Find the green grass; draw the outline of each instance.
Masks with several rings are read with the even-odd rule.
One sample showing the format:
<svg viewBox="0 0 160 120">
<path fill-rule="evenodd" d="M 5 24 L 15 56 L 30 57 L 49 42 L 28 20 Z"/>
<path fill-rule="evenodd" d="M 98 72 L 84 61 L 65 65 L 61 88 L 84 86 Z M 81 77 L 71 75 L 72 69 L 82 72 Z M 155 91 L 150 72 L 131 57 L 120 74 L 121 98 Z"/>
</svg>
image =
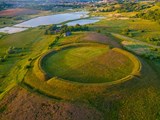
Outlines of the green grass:
<svg viewBox="0 0 160 120">
<path fill-rule="evenodd" d="M 97 23 L 92 26 L 91 25 L 91 30 L 98 31 L 96 30 L 100 30 L 102 32 L 100 33 L 106 34 L 112 32 L 120 34 L 124 33 L 123 32 L 123 30 L 128 29 L 129 29 L 132 31 L 128 32 L 132 34 L 132 38 L 152 44 L 156 44 L 158 42 L 148 41 L 148 38 L 159 38 L 160 36 L 160 24 L 159 24 L 156 22 L 151 21 L 137 18 L 132 18 L 125 20 L 115 19 L 111 20 L 107 20 L 107 18 L 106 18 L 101 21 Z M 145 32 L 142 32 L 143 31 Z"/>
<path fill-rule="evenodd" d="M 123 83 L 125 81 L 133 79 L 133 75 L 131 75 L 134 71 L 139 70 L 139 66 L 136 67 L 134 62 L 137 61 L 135 57 L 129 53 L 119 49 L 110 50 L 108 46 L 102 44 L 90 43 L 75 43 L 77 44 L 72 44 L 61 46 L 55 54 L 55 49 L 43 54 L 41 59 L 39 58 L 40 61 L 33 61 L 34 68 L 29 70 L 26 75 L 22 84 L 27 88 L 32 89 L 31 91 L 53 98 L 59 98 L 65 100 L 79 101 L 88 99 L 88 96 L 92 96 L 92 93 L 97 94 L 95 93 L 100 93 L 106 90 L 110 86 Z M 54 76 L 54 77 L 48 80 L 41 79 L 42 75 L 46 73 L 43 68 L 40 73 L 35 71 L 41 68 L 36 64 L 41 64 L 41 62 L 43 66 L 52 66 L 48 64 L 53 64 L 53 67 L 51 67 L 51 72 L 58 72 L 58 74 L 63 74 L 65 73 L 67 77 L 70 77 L 69 81 L 64 79 L 60 78 Z M 75 55 L 80 57 L 84 59 L 85 57 L 85 61 L 81 61 L 81 59 L 75 59 Z M 58 69 L 54 69 L 54 66 L 56 63 L 63 66 L 61 66 L 62 68 L 55 66 Z M 65 69 L 69 70 L 65 72 L 62 69 L 66 68 Z M 50 63 L 45 63 L 50 59 Z M 73 65 L 73 60 L 76 60 Z M 67 60 L 67 67 L 65 64 Z M 133 62 L 129 59 L 133 59 Z M 87 83 L 93 83 L 91 84 L 85 84 Z M 54 58 L 51 60 L 52 56 Z M 73 78 L 76 80 L 71 80 Z M 62 55 L 55 55 L 60 54 Z M 97 52 L 92 52 L 95 51 Z"/>
<path fill-rule="evenodd" d="M 155 45 L 150 44 L 139 40 L 137 40 L 133 38 L 132 38 L 119 34 L 112 33 L 112 35 L 116 38 L 118 38 L 121 42 L 121 43 L 124 47 L 126 49 L 133 52 L 134 53 L 135 53 L 144 57 L 148 58 L 152 60 L 153 59 L 158 59 L 160 58 L 160 54 L 159 50 L 160 52 L 160 47 Z"/>
<path fill-rule="evenodd" d="M 86 47 L 81 47 L 64 50 L 60 51 L 52 56 L 48 58 L 46 58 L 44 69 L 51 74 L 56 76 L 61 77 L 65 79 L 66 78 L 70 80 L 76 81 L 76 78 L 78 82 L 79 81 L 84 82 L 91 81 L 89 82 L 94 82 L 94 80 L 92 81 L 90 77 L 90 79 L 82 80 L 80 79 L 84 79 L 88 76 L 84 77 L 80 67 L 84 66 L 87 64 L 89 64 L 92 59 L 94 59 L 100 55 L 108 51 L 109 49 L 107 46 L 102 48 L 98 46 L 99 47 L 93 46 L 84 46 Z M 86 69 L 90 70 L 93 69 L 94 66 L 91 67 L 91 68 L 88 66 L 86 66 Z M 86 75 L 88 72 L 90 71 L 86 71 Z M 69 74 L 73 74 L 73 76 L 69 76 L 71 75 Z M 71 79 L 69 78 L 71 77 Z M 83 71 L 83 68 L 82 69 Z M 76 77 L 77 75 L 77 78 Z M 96 80 L 95 81 L 96 83 Z"/>
<path fill-rule="evenodd" d="M 55 36 L 44 36 L 44 30 L 42 29 L 37 28 L 33 29 L 30 29 L 26 31 L 15 34 L 9 35 L 4 35 L 0 40 L 0 56 L 2 56 L 3 57 L 6 53 L 7 49 L 11 46 L 13 46 L 17 48 L 22 48 L 22 50 L 20 53 L 10 54 L 9 53 L 8 57 L 5 62 L 0 62 L 0 89 L 2 96 L 6 93 L 8 93 L 5 91 L 8 91 L 10 87 L 8 86 L 13 86 L 18 82 L 22 80 L 24 76 L 27 69 L 25 69 L 25 66 L 29 64 L 28 58 L 29 59 L 33 59 L 41 54 L 47 48 L 49 43 L 53 40 Z M 20 74 L 17 74 L 18 73 Z"/>
<path fill-rule="evenodd" d="M 119 81 L 105 82 L 109 84 L 83 84 L 62 79 L 55 77 L 46 81 L 42 81 L 36 76 L 33 68 L 35 65 L 35 60 L 48 51 L 48 44 L 52 42 L 55 36 L 50 35 L 44 36 L 44 29 L 40 30 L 39 28 L 35 28 L 27 31 L 11 35 L 7 35 L 3 36 L 0 40 L 0 56 L 5 55 L 6 50 L 11 46 L 20 47 L 24 47 L 24 56 L 19 56 L 19 54 L 15 54 L 8 58 L 6 62 L 0 64 L 0 74 L 4 74 L 7 76 L 4 78 L 0 78 L 0 91 L 1 93 L 0 98 L 3 98 L 8 92 L 10 90 L 17 85 L 17 82 L 24 88 L 32 92 L 39 93 L 35 95 L 43 95 L 48 98 L 52 98 L 53 101 L 58 100 L 62 100 L 62 102 L 70 101 L 83 104 L 83 103 L 95 108 L 102 113 L 105 120 L 156 120 L 160 119 L 160 80 L 160 62 L 158 61 L 145 59 L 138 57 L 143 65 L 135 68 L 137 72 L 139 67 L 142 67 L 142 71 L 136 77 L 130 76 L 129 77 L 130 80 L 123 79 Z M 72 68 L 64 74 L 69 80 L 73 79 L 76 81 L 78 76 L 80 78 L 82 77 L 77 74 L 82 73 L 83 77 L 87 77 L 91 78 L 95 81 L 99 80 L 100 76 L 105 75 L 108 71 L 105 69 L 102 70 L 101 68 L 106 67 L 111 67 L 113 71 L 109 72 L 114 73 L 114 77 L 116 78 L 120 77 L 120 72 L 122 77 L 126 75 L 127 72 L 135 73 L 129 68 L 133 67 L 132 64 L 138 65 L 140 61 L 135 62 L 135 61 L 131 56 L 132 65 L 125 56 L 119 54 L 118 51 L 110 50 L 106 47 L 104 51 L 97 47 L 95 48 L 91 46 L 89 48 L 92 52 L 88 52 L 84 51 L 88 48 L 84 46 L 71 49 L 59 51 L 60 52 L 50 57 L 54 59 L 52 60 L 57 63 L 56 66 L 51 60 L 49 63 L 54 65 L 56 69 L 48 64 L 48 67 L 50 67 L 50 71 L 62 75 L 61 69 L 57 65 L 61 65 L 68 70 L 68 65 Z M 160 31 L 158 24 L 153 22 L 139 19 L 134 19 L 135 21 L 133 23 L 132 19 L 126 20 L 107 20 L 105 19 L 94 25 L 90 25 L 91 30 L 95 30 L 101 29 L 101 33 L 107 35 L 111 32 L 117 33 L 121 34 L 122 30 L 126 28 L 134 29 L 133 31 L 133 38 L 140 40 L 145 41 L 145 37 L 151 36 L 154 37 L 158 35 Z M 85 34 L 81 33 L 75 33 L 71 36 L 63 38 L 56 44 L 58 45 L 65 45 L 69 43 L 75 43 L 80 42 L 84 35 Z M 146 48 L 146 46 L 142 45 L 129 46 L 135 49 L 139 48 Z M 91 61 L 89 63 L 81 59 L 75 58 L 75 55 L 82 56 L 80 57 Z M 31 63 L 31 68 L 27 69 L 23 69 L 27 65 Z M 109 37 L 113 40 L 119 40 L 110 36 Z M 145 30 L 144 33 L 139 32 L 139 30 Z M 95 54 L 94 55 L 95 51 L 102 51 Z M 107 50 L 107 55 L 101 53 L 105 52 Z M 28 61 L 29 58 L 35 59 L 34 60 Z M 90 73 L 93 72 L 96 78 Z M 1 111 L 3 111 L 7 108 L 2 108 Z M 71 78 L 71 73 L 75 75 Z M 78 48 L 86 48 L 85 50 Z M 77 66 L 82 63 L 84 65 Z M 81 72 L 86 71 L 85 74 Z M 113 75 L 109 77 L 112 79 Z M 55 47 L 59 49 L 59 46 Z M 108 62 L 106 65 L 106 59 Z M 69 61 L 66 63 L 63 61 Z M 118 69 L 117 66 L 121 66 Z M 78 70 L 74 68 L 78 68 Z"/>
<path fill-rule="evenodd" d="M 28 44 L 32 41 L 40 38 L 36 38 L 40 35 L 40 31 L 34 30 L 30 30 L 32 31 L 26 31 L 21 33 L 10 35 L 5 36 L 4 38 L 0 39 L 0 56 L 4 56 L 5 55 L 8 48 L 12 46 L 20 48 L 24 49 L 23 50 L 23 52 L 17 54 L 9 55 L 9 56 L 6 61 L 6 62 L 0 64 L 0 67 L 2 71 L 1 70 L 1 74 L 7 74 L 12 67 L 13 67 L 15 63 L 21 59 L 25 58 L 25 55 L 28 54 L 29 50 L 27 44 Z M 23 54 L 23 56 L 20 55 Z"/>
<path fill-rule="evenodd" d="M 77 82 L 88 83 L 95 83 L 108 82 L 120 79 L 126 76 L 131 73 L 133 65 L 131 61 L 126 57 L 122 55 L 115 52 L 111 51 L 108 52 L 109 48 L 104 46 L 82 46 L 84 47 L 70 48 L 66 49 L 53 54 L 51 57 L 51 55 L 46 57 L 44 62 L 42 62 L 44 71 L 45 71 L 51 75 L 68 80 Z M 119 59 L 118 61 L 116 60 Z"/>
</svg>

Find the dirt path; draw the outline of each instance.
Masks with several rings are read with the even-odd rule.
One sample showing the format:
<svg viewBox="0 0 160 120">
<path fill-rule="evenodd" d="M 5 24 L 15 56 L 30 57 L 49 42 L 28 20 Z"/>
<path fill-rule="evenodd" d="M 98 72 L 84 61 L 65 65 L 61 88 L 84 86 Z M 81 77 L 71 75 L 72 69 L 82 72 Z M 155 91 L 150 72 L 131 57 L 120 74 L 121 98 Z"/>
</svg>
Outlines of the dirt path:
<svg viewBox="0 0 160 120">
<path fill-rule="evenodd" d="M 156 48 L 160 48 L 160 46 L 153 45 L 139 40 L 128 37 L 120 34 L 115 33 L 111 33 L 112 35 L 118 38 L 123 40 L 136 42 L 147 46 Z"/>
</svg>

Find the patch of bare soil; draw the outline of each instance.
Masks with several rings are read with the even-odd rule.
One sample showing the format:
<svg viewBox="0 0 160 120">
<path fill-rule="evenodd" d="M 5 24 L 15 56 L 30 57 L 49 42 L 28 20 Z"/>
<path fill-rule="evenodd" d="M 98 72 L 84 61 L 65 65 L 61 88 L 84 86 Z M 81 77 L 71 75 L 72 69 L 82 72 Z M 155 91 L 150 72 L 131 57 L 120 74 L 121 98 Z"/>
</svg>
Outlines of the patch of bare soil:
<svg viewBox="0 0 160 120">
<path fill-rule="evenodd" d="M 100 113 L 93 108 L 87 106 L 83 104 L 78 104 L 66 102 L 61 102 L 55 101 L 45 97 L 37 95 L 38 94 L 31 93 L 24 89 L 19 87 L 14 89 L 0 102 L 0 119 L 3 120 L 102 120 L 102 117 Z"/>
<path fill-rule="evenodd" d="M 110 45 L 114 47 L 121 48 L 121 45 L 119 43 L 108 37 L 99 33 L 93 32 L 89 32 L 91 33 L 87 33 L 87 35 L 82 39 L 84 40 L 96 42 L 104 43 Z"/>
<path fill-rule="evenodd" d="M 17 9 L 9 9 L 1 11 L 0 12 L 0 17 L 4 17 L 5 16 L 11 17 L 23 15 L 32 14 L 36 14 L 40 12 L 40 11 L 37 10 L 27 9 L 15 8 Z"/>
</svg>

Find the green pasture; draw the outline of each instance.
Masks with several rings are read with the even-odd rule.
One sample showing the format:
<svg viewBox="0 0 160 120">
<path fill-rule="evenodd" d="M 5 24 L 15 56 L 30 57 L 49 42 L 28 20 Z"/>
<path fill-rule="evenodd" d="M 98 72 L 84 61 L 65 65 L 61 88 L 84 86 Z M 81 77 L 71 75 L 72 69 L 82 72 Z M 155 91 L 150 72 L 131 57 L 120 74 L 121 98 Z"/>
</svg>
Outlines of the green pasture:
<svg viewBox="0 0 160 120">
<path fill-rule="evenodd" d="M 71 102 L 83 104 L 86 104 L 96 109 L 101 113 L 105 120 L 160 120 L 160 114 L 160 64 L 159 60 L 152 60 L 139 56 L 136 57 L 131 55 L 130 59 L 123 54 L 127 54 L 129 52 L 122 54 L 115 50 L 110 48 L 110 45 L 84 46 L 61 50 L 56 53 L 52 54 L 46 58 L 45 64 L 42 65 L 45 71 L 51 73 L 54 77 L 46 81 L 41 80 L 35 75 L 34 67 L 37 67 L 36 62 L 41 56 L 49 51 L 48 45 L 55 40 L 55 35 L 44 35 L 45 28 L 33 28 L 26 31 L 10 35 L 5 35 L 0 38 L 0 56 L 5 56 L 9 47 L 23 48 L 19 53 L 9 54 L 5 62 L 0 62 L 0 99 L 4 97 L 13 87 L 20 86 L 25 89 L 26 89 L 32 94 L 40 95 L 54 101 Z M 154 43 L 147 42 L 146 38 L 151 37 L 158 37 L 160 33 L 160 25 L 155 22 L 141 19 L 131 18 L 123 20 L 118 19 L 107 19 L 108 13 L 104 13 L 102 14 L 107 17 L 95 24 L 89 26 L 91 32 L 96 31 L 107 36 L 114 41 L 121 42 L 120 38 L 116 38 L 109 33 L 118 33 L 119 35 L 126 36 L 125 38 L 129 38 L 128 42 L 133 39 L 145 42 L 151 46 L 149 47 L 143 44 L 132 44 L 127 46 L 135 51 L 145 49 L 145 50 L 154 49 L 151 47 Z M 77 44 L 80 42 L 84 42 L 83 39 L 87 34 L 86 32 L 76 32 L 70 36 L 61 38 L 53 48 L 55 50 L 62 46 L 70 43 Z M 115 80 L 122 78 L 133 72 L 135 65 L 140 65 L 141 66 L 137 66 L 137 71 L 141 68 L 138 74 L 133 74 L 130 78 L 130 80 L 125 81 L 121 81 L 115 84 L 111 84 L 117 82 Z M 131 29 L 132 36 L 122 35 L 123 29 Z M 130 17 L 129 13 L 122 13 L 123 16 Z M 101 16 L 101 13 L 94 13 L 100 16 Z M 139 61 L 134 62 L 137 57 Z M 87 84 L 88 83 L 93 83 L 93 85 Z M 109 83 L 109 84 L 104 84 L 104 82 Z"/>
<path fill-rule="evenodd" d="M 121 34 L 123 35 L 124 33 L 123 31 L 127 29 L 130 31 L 126 34 L 125 35 L 133 38 L 142 41 L 152 44 L 156 45 L 157 43 L 157 41 L 149 41 L 149 39 L 154 38 L 160 38 L 160 24 L 159 24 L 156 22 L 155 22 L 148 20 L 141 19 L 137 18 L 119 19 L 110 19 L 110 20 L 106 17 L 99 22 L 95 24 L 90 27 L 91 29 L 92 30 L 100 32 L 104 34 L 110 33 L 112 32 L 116 33 Z"/>
<path fill-rule="evenodd" d="M 18 75 L 23 76 L 20 71 L 22 71 L 22 73 L 26 70 L 24 66 L 29 65 L 29 59 L 33 59 L 40 54 L 47 48 L 49 43 L 54 40 L 54 36 L 45 36 L 44 34 L 44 30 L 39 28 L 34 28 L 36 29 L 30 29 L 26 31 L 14 34 L 8 35 L 4 35 L 0 40 L 0 57 L 2 57 L 7 56 L 5 61 L 4 62 L 0 62 L 0 90 L 2 93 L 6 91 L 9 85 L 10 87 L 11 85 L 17 83 L 15 82 L 20 80 L 17 77 Z M 12 47 L 20 49 L 21 50 L 17 53 L 12 54 L 8 54 L 7 51 L 10 47 Z M 16 74 L 14 73 L 17 72 Z M 18 73 L 20 74 L 17 74 Z"/>
<path fill-rule="evenodd" d="M 95 83 L 108 82 L 120 79 L 126 76 L 131 73 L 133 65 L 132 63 L 127 57 L 117 53 L 110 50 L 109 50 L 108 46 L 82 46 L 84 47 L 71 48 L 65 49 L 67 50 L 58 51 L 57 53 L 53 53 L 53 55 L 46 58 L 45 57 L 45 62 L 43 62 L 43 67 L 46 72 L 54 76 L 55 77 L 57 77 L 72 81 L 86 83 Z M 119 59 L 118 60 L 118 61 L 115 60 Z"/>
</svg>

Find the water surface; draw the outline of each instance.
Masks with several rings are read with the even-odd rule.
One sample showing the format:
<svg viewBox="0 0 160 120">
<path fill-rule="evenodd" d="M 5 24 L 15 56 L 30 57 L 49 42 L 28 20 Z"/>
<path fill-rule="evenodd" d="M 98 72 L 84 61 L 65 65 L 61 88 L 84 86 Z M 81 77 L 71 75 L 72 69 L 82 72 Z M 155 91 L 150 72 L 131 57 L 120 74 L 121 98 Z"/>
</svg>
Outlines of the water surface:
<svg viewBox="0 0 160 120">
<path fill-rule="evenodd" d="M 58 24 L 71 20 L 75 20 L 77 19 L 84 18 L 88 17 L 88 12 L 75 12 L 71 13 L 68 13 L 60 14 L 45 16 L 35 18 L 24 22 L 13 26 L 17 27 L 36 27 L 42 25 Z"/>
<path fill-rule="evenodd" d="M 66 23 L 67 25 L 72 26 L 73 26 L 77 24 L 83 25 L 95 23 L 99 21 L 99 20 L 103 18 L 99 17 L 88 18 L 88 19 L 86 18 L 90 15 L 87 14 L 90 12 L 86 12 L 82 11 L 83 12 L 77 12 L 67 13 L 52 15 L 38 17 L 21 23 L 19 24 L 13 25 L 15 26 L 2 28 L 1 27 L 0 32 L 1 32 L 10 34 L 24 31 L 31 27 L 37 27 L 41 25 L 59 24 L 64 23 L 62 22 L 73 21 L 71 22 Z M 81 19 L 82 20 L 77 20 L 77 19 Z"/>
</svg>

